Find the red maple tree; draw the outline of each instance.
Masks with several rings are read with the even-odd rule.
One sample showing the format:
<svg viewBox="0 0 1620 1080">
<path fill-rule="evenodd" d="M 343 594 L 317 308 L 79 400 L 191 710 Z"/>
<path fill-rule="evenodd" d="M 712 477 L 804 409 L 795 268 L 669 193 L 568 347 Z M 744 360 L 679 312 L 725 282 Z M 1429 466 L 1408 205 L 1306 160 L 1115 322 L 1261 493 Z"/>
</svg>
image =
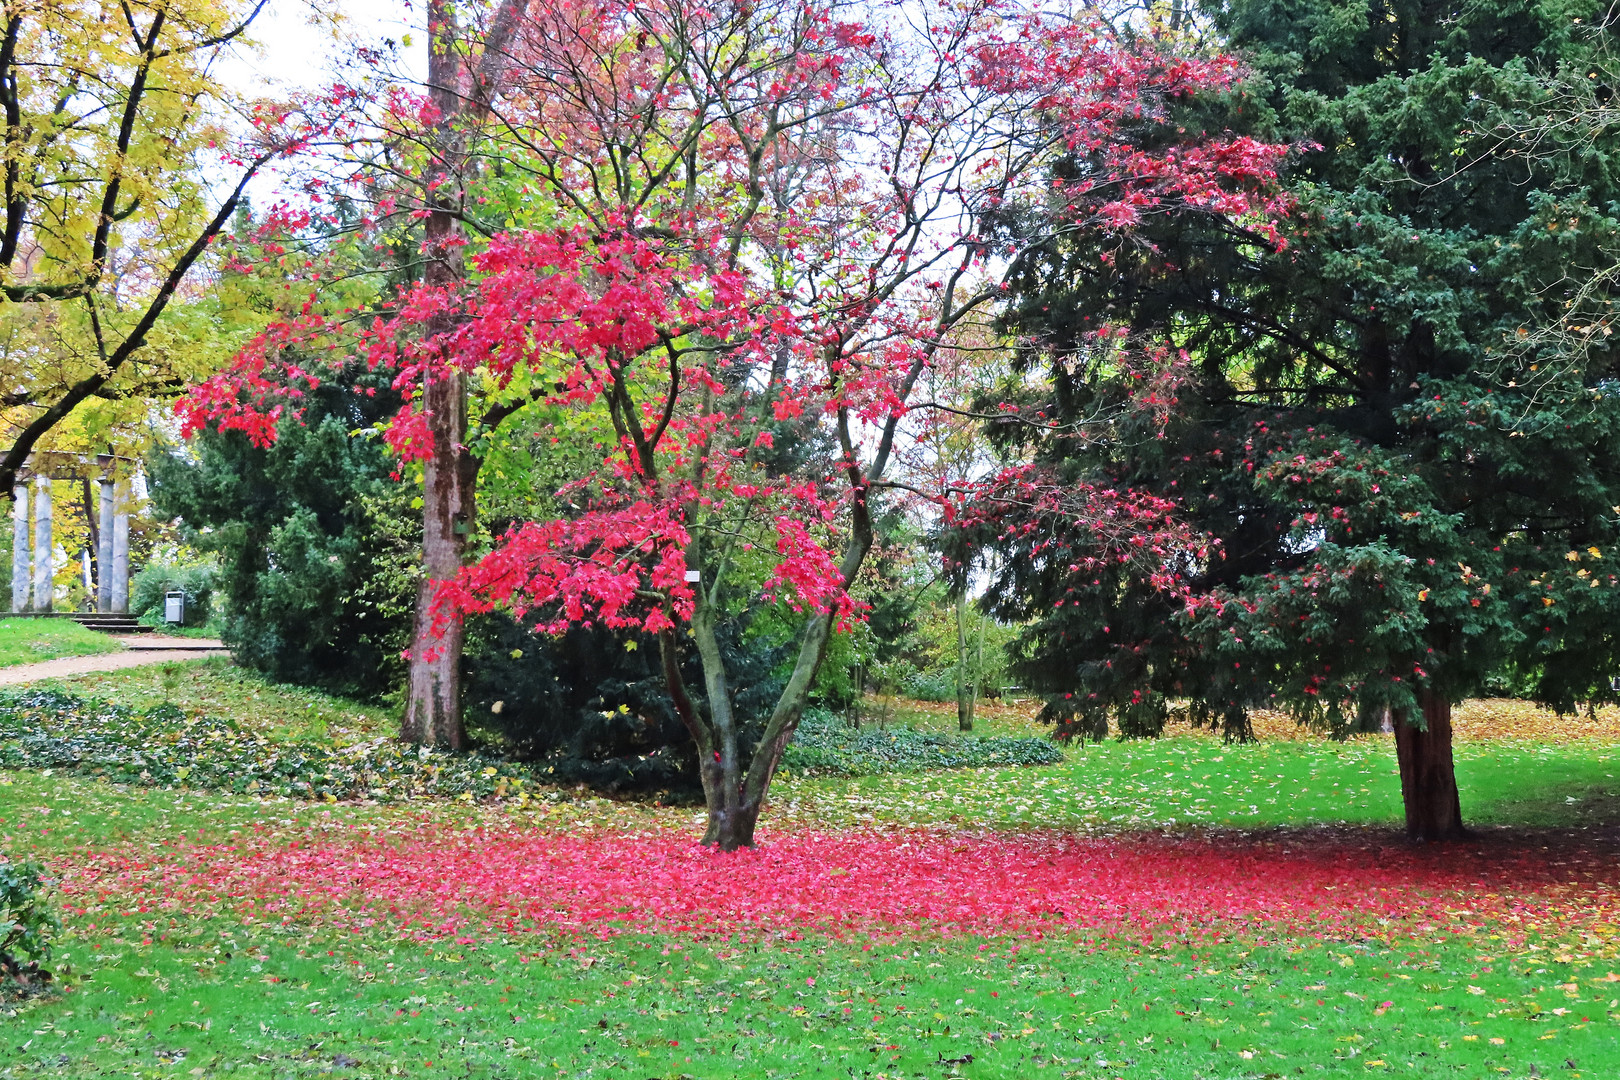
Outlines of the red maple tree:
<svg viewBox="0 0 1620 1080">
<path fill-rule="evenodd" d="M 775 768 L 801 717 L 832 632 L 861 613 L 849 590 L 874 543 L 873 516 L 916 414 L 921 377 L 966 327 L 982 327 L 1000 292 L 995 268 L 1058 229 L 1096 229 L 1130 244 L 1132 223 L 1170 206 L 1265 221 L 1286 207 L 1270 185 L 1284 148 L 1213 134 L 1155 132 L 1167 100 L 1228 88 L 1238 71 L 1229 57 L 1181 57 L 1148 41 L 1120 42 L 1099 26 L 1054 21 L 986 0 L 969 5 L 909 6 L 871 24 L 841 23 L 830 9 L 791 3 L 695 11 L 677 3 L 595 3 L 531 10 L 512 31 L 496 135 L 481 150 L 521 177 L 539 227 L 500 229 L 471 255 L 465 276 L 429 275 L 360 335 L 371 364 L 390 371 L 408 400 L 388 435 L 401 457 L 431 460 L 446 451 L 441 388 L 475 379 L 498 394 L 520 384 L 549 406 L 597 415 L 612 432 L 600 464 L 567 492 L 577 513 L 518 526 L 431 597 L 432 633 L 452 632 L 462 614 L 496 605 L 543 612 L 543 627 L 594 621 L 656 634 L 673 705 L 696 741 L 709 814 L 704 840 L 728 849 L 749 845 Z M 741 742 L 717 627 L 730 606 L 763 596 L 803 615 L 793 669 L 751 756 Z M 287 345 L 334 329 L 315 315 L 266 335 L 227 374 L 197 389 L 183 406 L 189 428 L 215 424 L 267 440 L 291 387 L 312 374 L 289 368 Z M 1071 493 L 1020 470 L 987 481 L 995 496 L 1090 520 L 1125 559 L 1197 541 L 1174 527 L 1174 509 L 1118 492 Z M 700 656 L 707 708 L 698 708 L 679 671 L 685 648 Z M 1075 180 L 1054 182 L 1053 162 L 1081 151 L 1095 167 Z M 826 439 L 827 455 L 778 453 L 782 439 Z"/>
</svg>

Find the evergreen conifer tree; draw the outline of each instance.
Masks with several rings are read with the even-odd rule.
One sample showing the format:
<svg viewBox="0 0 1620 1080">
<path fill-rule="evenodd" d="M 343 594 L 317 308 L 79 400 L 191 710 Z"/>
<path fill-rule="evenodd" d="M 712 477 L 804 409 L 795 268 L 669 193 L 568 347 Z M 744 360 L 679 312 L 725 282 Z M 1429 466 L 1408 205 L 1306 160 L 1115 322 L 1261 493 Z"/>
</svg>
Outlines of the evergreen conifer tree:
<svg viewBox="0 0 1620 1080">
<path fill-rule="evenodd" d="M 1024 370 L 1046 374 L 1029 405 L 1049 418 L 1044 427 L 996 426 L 1071 481 L 1115 485 L 1173 500 L 1188 523 L 1219 542 L 1211 556 L 1169 555 L 1186 591 L 1158 589 L 1125 572 L 1094 569 L 1086 532 L 1061 533 L 1047 546 L 1005 545 L 999 613 L 1030 623 L 1016 647 L 1017 678 L 1047 695 L 1047 715 L 1069 733 L 1155 734 L 1178 698 L 1240 738 L 1255 707 L 1287 708 L 1342 735 L 1393 719 L 1410 836 L 1438 840 L 1464 832 L 1451 755 L 1450 706 L 1507 669 L 1560 710 L 1607 695 L 1620 619 L 1620 386 L 1607 316 L 1611 280 L 1593 271 L 1616 262 L 1620 175 L 1602 140 L 1536 121 L 1553 85 L 1591 76 L 1603 8 L 1592 2 L 1412 0 L 1230 0 L 1208 12 L 1215 28 L 1255 73 L 1240 93 L 1186 110 L 1184 130 L 1228 128 L 1301 145 L 1285 183 L 1299 198 L 1283 247 L 1223 218 L 1169 213 L 1148 222 L 1129 241 L 1074 231 L 1016 261 L 1006 324 L 1025 335 Z M 1093 332 L 1107 324 L 1188 361 L 1164 426 L 1126 409 L 1103 438 L 1065 439 L 1066 424 L 1109 412 L 1133 383 Z M 1078 177 L 1090 167 L 1082 154 L 1063 166 Z"/>
</svg>

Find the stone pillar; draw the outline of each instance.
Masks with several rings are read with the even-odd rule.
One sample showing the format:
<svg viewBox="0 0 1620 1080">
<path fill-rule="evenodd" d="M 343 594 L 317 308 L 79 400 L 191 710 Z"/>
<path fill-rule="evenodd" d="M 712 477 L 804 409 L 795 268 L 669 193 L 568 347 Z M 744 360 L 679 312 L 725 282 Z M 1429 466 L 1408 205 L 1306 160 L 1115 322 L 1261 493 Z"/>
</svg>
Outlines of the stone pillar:
<svg viewBox="0 0 1620 1080">
<path fill-rule="evenodd" d="M 31 610 L 32 604 L 30 575 L 31 561 L 29 492 L 25 483 L 17 483 L 13 490 L 13 539 L 11 577 L 11 611 L 20 613 Z"/>
<path fill-rule="evenodd" d="M 46 476 L 38 476 L 35 481 L 34 530 L 34 598 L 34 610 L 40 614 L 52 611 L 54 586 L 54 543 L 52 533 L 52 510 L 51 479 Z"/>
<path fill-rule="evenodd" d="M 105 613 L 112 611 L 112 580 L 114 517 L 114 485 L 112 479 L 104 478 L 99 481 L 99 521 L 98 534 L 96 610 Z"/>
<path fill-rule="evenodd" d="M 115 482 L 111 561 L 111 611 L 126 614 L 129 610 L 129 508 L 130 494 L 129 481 L 121 479 Z"/>
</svg>

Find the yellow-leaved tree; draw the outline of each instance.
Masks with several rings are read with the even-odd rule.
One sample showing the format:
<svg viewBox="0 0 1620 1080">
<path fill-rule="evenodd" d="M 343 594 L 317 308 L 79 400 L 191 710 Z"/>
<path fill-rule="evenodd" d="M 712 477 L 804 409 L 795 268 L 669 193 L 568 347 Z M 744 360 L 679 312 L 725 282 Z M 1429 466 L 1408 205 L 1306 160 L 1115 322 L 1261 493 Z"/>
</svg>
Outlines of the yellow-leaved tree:
<svg viewBox="0 0 1620 1080">
<path fill-rule="evenodd" d="M 19 469 L 35 450 L 99 450 L 148 418 L 152 400 L 170 395 L 227 360 L 238 344 L 231 317 L 197 276 L 208 267 L 209 246 L 229 227 L 250 181 L 267 163 L 309 141 L 313 129 L 303 111 L 234 93 L 219 78 L 223 51 L 240 45 L 266 0 L 6 0 L 0 10 L 0 287 L 0 493 L 10 497 Z"/>
</svg>

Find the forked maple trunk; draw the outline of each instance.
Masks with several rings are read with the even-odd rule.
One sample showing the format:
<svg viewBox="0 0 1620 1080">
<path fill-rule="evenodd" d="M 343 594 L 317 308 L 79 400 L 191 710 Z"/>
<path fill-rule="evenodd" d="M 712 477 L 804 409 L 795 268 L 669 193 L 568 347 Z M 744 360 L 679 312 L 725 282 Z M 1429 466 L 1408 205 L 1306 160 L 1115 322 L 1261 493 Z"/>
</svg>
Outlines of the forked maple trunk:
<svg viewBox="0 0 1620 1080">
<path fill-rule="evenodd" d="M 716 615 L 713 605 L 700 595 L 694 608 L 692 632 L 703 670 L 713 744 L 700 764 L 709 816 L 702 843 L 715 845 L 727 851 L 751 844 L 758 808 L 744 809 L 741 782 L 741 766 L 737 727 L 730 689 L 716 630 Z"/>
<path fill-rule="evenodd" d="M 700 843 L 729 851 L 751 845 L 758 807 L 744 807 L 736 732 L 729 691 L 723 669 L 717 661 L 719 653 L 712 613 L 700 598 L 694 616 L 692 633 L 703 661 L 706 691 L 710 707 L 707 719 L 700 715 L 686 688 L 680 669 L 680 650 L 676 630 L 664 630 L 659 637 L 665 681 L 677 714 L 693 737 L 697 752 L 699 775 L 707 811 L 707 823 Z"/>
<path fill-rule="evenodd" d="M 1469 835 L 1463 825 L 1452 751 L 1451 705 L 1449 699 L 1425 688 L 1420 697 L 1424 727 L 1415 726 L 1404 709 L 1394 713 L 1394 732 L 1408 837 L 1418 843 L 1458 839 Z"/>
</svg>

